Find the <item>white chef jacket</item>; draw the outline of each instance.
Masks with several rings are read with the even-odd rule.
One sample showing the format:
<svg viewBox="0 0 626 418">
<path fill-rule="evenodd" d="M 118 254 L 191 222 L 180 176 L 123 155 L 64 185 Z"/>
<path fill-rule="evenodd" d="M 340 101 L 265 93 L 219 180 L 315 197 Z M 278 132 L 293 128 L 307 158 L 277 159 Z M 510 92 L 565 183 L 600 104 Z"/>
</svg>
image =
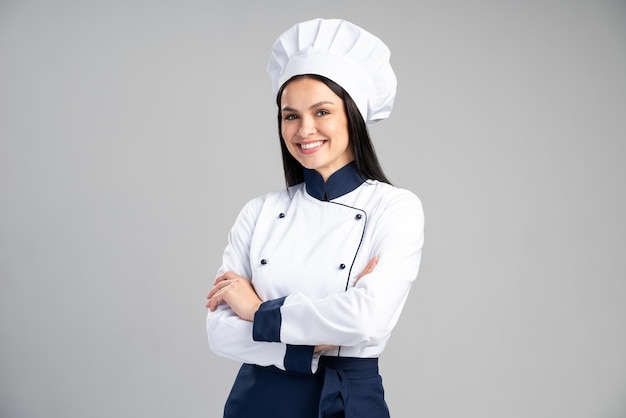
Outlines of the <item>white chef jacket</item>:
<svg viewBox="0 0 626 418">
<path fill-rule="evenodd" d="M 399 316 L 418 271 L 423 243 L 424 216 L 420 199 L 412 192 L 377 181 L 360 179 L 353 162 L 330 176 L 326 183 L 316 171 L 305 169 L 305 182 L 300 184 L 253 199 L 244 206 L 230 232 L 222 263 L 217 275 L 232 271 L 251 280 L 255 290 L 263 302 L 253 322 L 240 319 L 225 302 L 207 316 L 207 328 L 210 347 L 216 354 L 241 362 L 312 374 L 317 369 L 318 355 L 313 354 L 314 345 L 328 344 L 339 347 L 321 355 L 372 358 L 382 353 Z M 357 282 L 357 276 L 374 256 L 380 257 L 375 269 Z"/>
</svg>

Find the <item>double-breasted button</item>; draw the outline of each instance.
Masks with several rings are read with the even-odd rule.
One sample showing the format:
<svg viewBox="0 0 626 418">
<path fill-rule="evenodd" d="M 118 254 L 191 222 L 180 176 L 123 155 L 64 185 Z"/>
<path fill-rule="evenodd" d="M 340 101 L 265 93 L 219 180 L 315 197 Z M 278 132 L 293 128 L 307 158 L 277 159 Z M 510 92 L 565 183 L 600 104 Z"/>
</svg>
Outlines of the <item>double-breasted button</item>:
<svg viewBox="0 0 626 418">
<path fill-rule="evenodd" d="M 282 219 L 283 217 L 284 219 L 285 215 L 284 213 L 280 213 L 278 217 Z"/>
<path fill-rule="evenodd" d="M 363 217 L 362 216 L 361 214 L 357 214 L 355 217 L 356 220 L 359 220 Z"/>
<path fill-rule="evenodd" d="M 265 265 L 269 262 L 265 259 L 261 259 L 260 263 L 263 265 Z"/>
<path fill-rule="evenodd" d="M 346 265 L 343 263 L 342 262 L 339 266 L 339 270 L 340 269 L 342 270 L 346 268 Z"/>
</svg>

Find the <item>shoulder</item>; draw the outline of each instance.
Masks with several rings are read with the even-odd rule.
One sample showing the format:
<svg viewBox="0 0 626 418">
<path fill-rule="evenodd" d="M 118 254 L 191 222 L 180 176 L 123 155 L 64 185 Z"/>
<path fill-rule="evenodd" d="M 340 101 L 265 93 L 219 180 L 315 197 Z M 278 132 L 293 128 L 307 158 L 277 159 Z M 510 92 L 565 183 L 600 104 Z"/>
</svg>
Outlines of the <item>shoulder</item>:
<svg viewBox="0 0 626 418">
<path fill-rule="evenodd" d="M 392 209 L 399 210 L 403 212 L 423 213 L 423 207 L 421 199 L 412 191 L 382 182 L 375 180 L 367 180 L 363 186 L 364 190 L 370 195 L 370 199 L 376 203 L 377 208 L 386 211 Z"/>
<path fill-rule="evenodd" d="M 248 201 L 240 211 L 240 217 L 244 216 L 248 218 L 257 218 L 263 209 L 263 208 L 268 207 L 280 206 L 292 200 L 294 195 L 302 190 L 304 185 L 302 183 L 291 187 L 270 192 L 256 197 Z"/>
<path fill-rule="evenodd" d="M 371 194 L 371 201 L 374 202 L 368 215 L 374 236 L 382 242 L 404 242 L 407 246 L 412 245 L 420 246 L 423 241 L 425 220 L 421 199 L 412 191 L 385 183 L 368 181 L 366 186 Z"/>
</svg>

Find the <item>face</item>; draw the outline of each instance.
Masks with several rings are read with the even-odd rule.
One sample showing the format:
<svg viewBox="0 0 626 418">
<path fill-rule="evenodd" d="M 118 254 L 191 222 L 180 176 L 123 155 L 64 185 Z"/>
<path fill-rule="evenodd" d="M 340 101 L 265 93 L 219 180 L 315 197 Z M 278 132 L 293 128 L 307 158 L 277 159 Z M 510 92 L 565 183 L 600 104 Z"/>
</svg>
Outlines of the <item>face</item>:
<svg viewBox="0 0 626 418">
<path fill-rule="evenodd" d="M 349 144 L 348 123 L 343 100 L 327 87 L 323 82 L 309 78 L 299 78 L 292 81 L 284 88 L 281 98 L 281 132 L 287 148 L 292 156 L 306 168 L 315 170 L 326 180 L 337 170 L 355 159 Z"/>
</svg>

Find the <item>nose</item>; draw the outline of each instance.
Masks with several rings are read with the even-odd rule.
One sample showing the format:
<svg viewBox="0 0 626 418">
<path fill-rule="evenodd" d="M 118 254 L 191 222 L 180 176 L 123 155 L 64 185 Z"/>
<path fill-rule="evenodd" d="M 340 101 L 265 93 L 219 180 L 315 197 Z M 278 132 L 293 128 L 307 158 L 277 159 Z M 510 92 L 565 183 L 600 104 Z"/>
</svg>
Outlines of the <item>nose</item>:
<svg viewBox="0 0 626 418">
<path fill-rule="evenodd" d="M 301 120 L 301 124 L 299 128 L 298 134 L 302 137 L 306 137 L 314 133 L 315 131 L 315 124 L 311 117 L 302 117 Z"/>
</svg>

